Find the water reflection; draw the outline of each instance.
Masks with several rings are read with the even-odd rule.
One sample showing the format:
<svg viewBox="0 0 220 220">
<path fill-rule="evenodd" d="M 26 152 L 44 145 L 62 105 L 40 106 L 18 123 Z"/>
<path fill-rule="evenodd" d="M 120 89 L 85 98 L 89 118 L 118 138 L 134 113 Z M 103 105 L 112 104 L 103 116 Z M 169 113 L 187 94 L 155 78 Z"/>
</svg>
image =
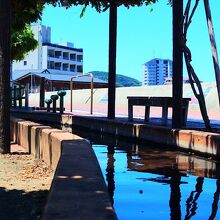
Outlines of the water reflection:
<svg viewBox="0 0 220 220">
<path fill-rule="evenodd" d="M 114 160 L 114 155 L 115 149 L 114 151 L 114 146 L 109 146 L 107 147 L 108 151 L 107 156 L 108 157 L 106 171 L 106 179 L 108 183 L 107 186 L 108 190 L 111 200 L 112 204 L 114 204 L 114 198 L 113 200 L 114 196 L 115 185 L 114 176 L 114 164 L 115 158 Z"/>
<path fill-rule="evenodd" d="M 181 152 L 162 146 L 156 146 L 151 144 L 139 145 L 131 143 L 106 135 L 99 136 L 96 134 L 95 140 L 93 135 L 88 138 L 94 143 L 94 150 L 101 166 L 103 174 L 105 177 L 111 199 L 119 219 L 170 219 L 174 220 L 183 219 L 220 219 L 220 214 L 218 214 L 218 207 L 220 192 L 220 166 L 218 162 L 193 155 Z"/>
<path fill-rule="evenodd" d="M 129 147 L 121 147 L 117 148 L 127 152 L 128 160 L 128 169 L 135 170 L 139 172 L 150 172 L 165 175 L 171 176 L 174 171 L 178 171 L 183 175 L 191 174 L 197 176 L 207 177 L 212 178 L 219 178 L 219 171 L 220 165 L 215 161 L 191 155 L 177 151 L 165 150 L 157 148 L 153 148 L 144 146 L 139 146 L 138 150 L 130 152 L 131 151 Z"/>
<path fill-rule="evenodd" d="M 170 181 L 170 199 L 169 203 L 170 209 L 170 216 L 172 220 L 177 220 L 181 219 L 181 207 L 180 203 L 181 199 L 181 193 L 180 189 L 181 179 L 181 175 L 178 173 L 176 173 L 172 175 Z"/>
<path fill-rule="evenodd" d="M 204 179 L 203 177 L 199 177 L 198 176 L 197 181 L 195 188 L 195 191 L 192 191 L 189 197 L 186 202 L 186 209 L 187 207 L 186 213 L 185 220 L 188 220 L 189 219 L 196 214 L 197 207 L 197 203 L 196 202 L 198 199 L 200 195 L 203 190 L 202 190 Z"/>
<path fill-rule="evenodd" d="M 156 176 L 150 177 L 143 177 L 141 178 L 137 177 L 136 179 L 143 182 L 152 182 L 170 186 L 170 198 L 166 200 L 169 201 L 170 215 L 170 219 L 175 220 L 183 219 L 187 220 L 195 217 L 198 210 L 198 201 L 203 191 L 204 177 L 219 178 L 219 165 L 217 162 L 175 151 L 156 149 L 158 148 L 153 149 L 150 147 L 134 145 L 129 147 L 124 145 L 125 146 L 107 146 L 107 159 L 105 171 L 107 185 L 113 205 L 115 201 L 114 195 L 117 188 L 117 180 L 115 180 L 115 172 L 117 160 L 116 157 L 117 154 L 123 154 L 126 158 L 126 162 L 125 169 L 127 170 L 128 174 L 127 178 L 129 178 L 129 172 L 148 173 L 156 174 Z M 196 178 L 196 183 L 193 190 L 188 194 L 188 198 L 181 202 L 181 186 L 189 184 L 187 176 L 192 174 L 199 177 Z M 213 201 L 211 207 L 211 214 L 209 219 L 215 219 L 218 208 L 218 204 L 220 192 L 220 181 L 216 179 L 216 191 L 213 196 Z M 140 189 L 138 194 L 143 194 L 144 190 Z M 185 211 L 183 211 L 184 206 L 183 203 L 185 203 Z M 183 176 L 185 180 L 182 180 Z M 181 204 L 182 202 L 182 210 L 181 208 Z"/>
<path fill-rule="evenodd" d="M 212 210 L 211 214 L 209 218 L 209 220 L 215 219 L 217 213 L 218 207 L 219 198 L 220 192 L 220 180 L 217 180 L 216 183 L 216 192 L 215 192 L 212 206 Z"/>
<path fill-rule="evenodd" d="M 78 129 L 74 130 L 74 128 L 72 132 L 90 140 L 94 145 L 99 144 L 115 147 L 115 149 L 121 150 L 126 152 L 128 161 L 127 163 L 128 169 L 135 170 L 139 172 L 151 172 L 161 174 L 172 174 L 173 170 L 177 170 L 185 175 L 189 174 L 197 176 L 212 178 L 220 178 L 220 164 L 214 160 L 210 160 L 200 157 L 186 153 L 181 152 L 172 147 L 166 146 L 157 145 L 153 143 L 135 144 L 134 143 L 122 138 L 116 138 L 115 136 L 101 133 L 89 132 L 82 130 Z M 109 155 L 112 153 L 108 151 Z"/>
</svg>

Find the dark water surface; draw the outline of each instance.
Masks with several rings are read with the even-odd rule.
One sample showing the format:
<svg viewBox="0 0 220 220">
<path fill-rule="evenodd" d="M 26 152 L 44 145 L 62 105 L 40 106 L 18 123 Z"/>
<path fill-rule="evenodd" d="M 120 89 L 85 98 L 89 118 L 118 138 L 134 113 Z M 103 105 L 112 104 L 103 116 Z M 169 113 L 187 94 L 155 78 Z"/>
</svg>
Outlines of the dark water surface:
<svg viewBox="0 0 220 220">
<path fill-rule="evenodd" d="M 175 151 L 171 148 L 163 146 L 157 146 L 153 144 L 133 144 L 128 142 L 120 141 L 111 136 L 103 136 L 95 135 L 90 136 L 88 132 L 86 136 L 92 141 L 94 150 L 99 162 L 103 175 L 105 179 L 112 202 L 119 220 L 160 219 L 171 219 L 175 220 L 182 219 L 220 219 L 220 214 L 218 210 L 220 190 L 220 165 L 218 162 L 186 153 Z M 81 135 L 85 137 L 85 133 Z"/>
</svg>

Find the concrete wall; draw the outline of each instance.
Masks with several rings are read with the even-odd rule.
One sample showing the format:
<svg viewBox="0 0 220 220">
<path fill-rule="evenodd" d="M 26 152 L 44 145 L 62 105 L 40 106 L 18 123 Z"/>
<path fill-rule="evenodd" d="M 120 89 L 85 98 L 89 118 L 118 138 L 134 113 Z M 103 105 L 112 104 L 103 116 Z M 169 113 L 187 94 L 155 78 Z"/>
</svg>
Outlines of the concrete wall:
<svg viewBox="0 0 220 220">
<path fill-rule="evenodd" d="M 172 96 L 172 85 L 161 85 L 159 86 L 152 86 L 130 87 L 122 87 L 116 89 L 116 115 L 127 115 L 128 110 L 127 96 L 157 96 L 161 97 Z M 220 113 L 216 85 L 215 83 L 203 83 L 202 85 L 204 92 L 207 108 L 210 119 L 215 120 L 220 120 Z M 73 90 L 73 109 L 78 111 L 87 110 L 88 113 L 90 109 L 90 89 L 85 89 L 81 90 Z M 107 114 L 108 94 L 108 90 L 105 88 L 99 89 L 94 89 L 94 112 L 102 113 Z M 184 97 L 191 98 L 191 102 L 189 104 L 189 109 L 188 118 L 198 119 L 202 119 L 201 114 L 199 108 L 198 102 L 194 96 L 191 88 L 190 84 L 184 84 L 183 91 L 184 89 Z M 30 94 L 29 99 L 30 106 L 39 106 L 39 93 L 35 94 Z M 64 105 L 66 110 L 69 111 L 70 109 L 70 91 L 68 90 L 66 95 L 64 99 Z M 134 116 L 139 118 L 144 116 L 143 107 L 139 107 L 135 106 L 134 112 Z M 158 111 L 153 111 L 159 108 L 152 108 L 151 116 L 158 117 Z M 51 96 L 51 93 L 47 92 L 44 97 L 48 98 Z M 169 110 L 169 115 L 171 118 L 171 113 Z M 159 113 L 159 118 L 161 115 Z"/>
<path fill-rule="evenodd" d="M 131 138 L 138 141 L 149 141 L 162 145 L 168 145 L 180 148 L 184 150 L 191 151 L 208 156 L 211 156 L 219 160 L 220 156 L 220 135 L 215 133 L 192 130 L 171 129 L 173 128 L 144 124 L 138 124 L 127 122 L 123 120 L 112 120 L 101 118 L 93 118 L 76 116 L 72 116 L 72 118 L 67 115 L 63 115 L 62 119 L 65 124 L 73 125 L 99 132 L 111 134 L 124 137 Z"/>
<path fill-rule="evenodd" d="M 117 219 L 116 215 L 112 206 L 110 200 L 104 180 L 98 162 L 89 142 L 76 135 L 60 130 L 29 121 L 18 119 L 11 117 L 11 139 L 24 147 L 26 151 L 45 161 L 52 169 L 56 169 L 46 206 L 41 219 L 46 220 L 50 220 L 54 219 L 58 220 L 79 219 L 95 219 L 112 220 Z"/>
<path fill-rule="evenodd" d="M 110 120 L 106 118 L 94 117 L 86 117 L 73 115 L 63 114 L 64 115 L 50 113 L 40 112 L 12 112 L 10 113 L 19 117 L 28 119 L 29 118 L 36 121 L 40 119 L 46 122 L 55 123 L 67 127 L 78 126 L 83 128 L 88 129 L 102 133 L 106 133 L 133 139 L 136 141 L 151 141 L 159 144 L 162 146 L 165 144 L 181 148 L 188 151 L 192 151 L 209 156 L 216 157 L 219 161 L 220 155 L 220 135 L 216 133 L 204 132 L 203 131 L 174 129 L 167 127 L 163 127 L 158 125 L 144 124 L 138 124 L 129 122 L 125 119 L 122 118 L 117 120 Z"/>
<path fill-rule="evenodd" d="M 88 144 L 87 141 L 78 136 L 62 130 L 52 128 L 48 126 L 45 126 L 41 124 L 29 121 L 18 119 L 11 117 L 11 137 L 14 142 L 24 147 L 25 151 L 34 155 L 35 158 L 44 160 L 52 169 L 56 169 L 57 164 L 59 160 L 62 150 L 63 146 L 66 141 L 72 141 L 73 143 L 79 141 L 79 140 L 85 142 L 85 144 Z"/>
</svg>

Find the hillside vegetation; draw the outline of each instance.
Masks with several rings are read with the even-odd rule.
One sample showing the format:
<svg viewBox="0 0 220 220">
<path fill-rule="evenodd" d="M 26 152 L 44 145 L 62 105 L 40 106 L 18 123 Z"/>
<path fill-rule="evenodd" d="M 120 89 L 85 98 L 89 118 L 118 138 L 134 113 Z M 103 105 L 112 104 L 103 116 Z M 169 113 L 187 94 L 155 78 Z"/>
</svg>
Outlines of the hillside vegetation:
<svg viewBox="0 0 220 220">
<path fill-rule="evenodd" d="M 141 82 L 136 79 L 126 76 L 118 74 L 116 76 L 116 85 L 120 87 L 124 87 L 139 86 L 141 85 Z M 99 71 L 91 71 L 90 74 L 91 72 L 94 76 L 96 78 L 106 81 L 108 81 L 108 74 L 107 72 Z"/>
</svg>

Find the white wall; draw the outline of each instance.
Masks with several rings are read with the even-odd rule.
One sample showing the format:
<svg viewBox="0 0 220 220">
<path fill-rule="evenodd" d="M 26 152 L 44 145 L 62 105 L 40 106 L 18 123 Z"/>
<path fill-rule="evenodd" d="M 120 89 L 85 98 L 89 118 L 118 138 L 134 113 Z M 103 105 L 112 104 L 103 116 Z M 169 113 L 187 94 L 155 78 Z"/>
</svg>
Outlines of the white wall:
<svg viewBox="0 0 220 220">
<path fill-rule="evenodd" d="M 83 66 L 83 61 L 74 61 L 56 58 L 48 58 L 48 49 L 53 49 L 57 51 L 59 51 L 71 53 L 78 55 L 83 55 L 83 52 L 73 51 L 68 49 L 52 47 L 53 46 L 41 45 L 44 43 L 51 43 L 51 28 L 49 27 L 44 26 L 40 25 L 35 25 L 31 27 L 34 34 L 35 39 L 38 41 L 38 48 L 33 51 L 29 52 L 22 61 L 18 62 L 14 62 L 12 68 L 13 71 L 18 70 L 30 70 L 47 69 L 47 65 L 48 59 L 55 62 L 68 63 L 69 65 L 72 64 L 76 65 L 76 70 L 78 66 Z M 67 71 L 57 70 L 58 73 L 65 73 L 78 74 L 77 72 L 73 72 Z M 73 46 L 74 45 L 70 43 L 66 44 L 69 46 Z"/>
</svg>

